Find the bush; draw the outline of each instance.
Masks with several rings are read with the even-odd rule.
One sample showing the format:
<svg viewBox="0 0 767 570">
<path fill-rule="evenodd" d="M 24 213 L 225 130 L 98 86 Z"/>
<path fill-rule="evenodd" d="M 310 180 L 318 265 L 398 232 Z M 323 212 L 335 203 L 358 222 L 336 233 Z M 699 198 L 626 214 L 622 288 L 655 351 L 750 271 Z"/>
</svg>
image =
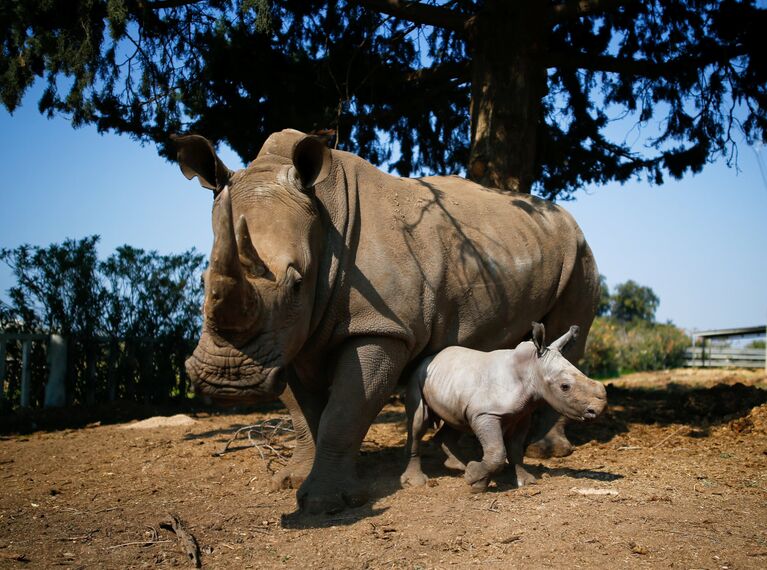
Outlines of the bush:
<svg viewBox="0 0 767 570">
<path fill-rule="evenodd" d="M 582 369 L 591 376 L 601 377 L 614 376 L 621 372 L 658 370 L 681 366 L 684 361 L 684 353 L 690 344 L 689 338 L 682 330 L 672 324 L 656 324 L 640 321 L 625 323 L 609 318 L 597 317 L 591 329 L 584 356 L 580 364 Z"/>
<path fill-rule="evenodd" d="M 587 342 L 585 353 L 580 362 L 581 369 L 590 376 L 597 377 L 605 377 L 616 376 L 619 371 L 619 357 L 620 349 L 616 324 L 611 319 L 603 317 L 597 317 L 592 325 Z"/>
<path fill-rule="evenodd" d="M 8 290 L 9 303 L 0 302 L 0 331 L 11 333 L 58 333 L 67 339 L 67 364 L 66 385 L 68 402 L 89 404 L 121 398 L 137 401 L 157 401 L 186 396 L 189 386 L 184 367 L 184 360 L 192 350 L 201 322 L 200 306 L 203 294 L 201 275 L 204 268 L 204 257 L 193 250 L 178 255 L 164 255 L 127 246 L 120 247 L 104 261 L 97 257 L 97 235 L 79 240 L 69 240 L 46 247 L 23 245 L 13 249 L 0 248 L 0 260 L 12 269 L 17 283 Z M 30 357 L 32 380 L 31 406 L 42 405 L 47 374 L 45 343 L 34 342 Z M 6 387 L 7 398 L 13 405 L 19 401 L 21 342 L 7 342 Z"/>
</svg>

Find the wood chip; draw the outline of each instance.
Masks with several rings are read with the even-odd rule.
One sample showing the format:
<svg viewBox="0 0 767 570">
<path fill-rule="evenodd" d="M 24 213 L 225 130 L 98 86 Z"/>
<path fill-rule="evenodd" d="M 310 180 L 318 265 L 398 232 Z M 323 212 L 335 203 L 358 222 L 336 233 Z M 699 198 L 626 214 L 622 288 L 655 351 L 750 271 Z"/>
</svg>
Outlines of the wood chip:
<svg viewBox="0 0 767 570">
<path fill-rule="evenodd" d="M 581 495 L 588 496 L 601 496 L 610 495 L 614 496 L 619 494 L 617 490 L 610 489 L 590 488 L 572 488 L 571 491 Z"/>
<path fill-rule="evenodd" d="M 0 560 L 11 560 L 21 562 L 30 562 L 26 555 L 22 553 L 10 552 L 4 552 L 0 551 Z"/>
</svg>

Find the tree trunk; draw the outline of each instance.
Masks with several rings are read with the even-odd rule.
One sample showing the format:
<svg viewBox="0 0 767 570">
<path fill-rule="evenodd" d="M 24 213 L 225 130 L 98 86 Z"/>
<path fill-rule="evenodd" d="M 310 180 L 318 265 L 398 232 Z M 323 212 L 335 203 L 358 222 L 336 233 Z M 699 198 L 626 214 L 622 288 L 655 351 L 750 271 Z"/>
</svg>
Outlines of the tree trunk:
<svg viewBox="0 0 767 570">
<path fill-rule="evenodd" d="M 550 4 L 536 0 L 489 0 L 482 11 L 478 14 L 471 30 L 470 43 L 472 55 L 471 142 L 468 170 L 469 178 L 485 186 L 529 193 L 535 174 L 537 133 L 542 111 L 542 99 L 546 93 L 547 83 L 546 69 L 541 63 L 540 53 L 545 49 L 546 35 L 546 9 Z"/>
</svg>

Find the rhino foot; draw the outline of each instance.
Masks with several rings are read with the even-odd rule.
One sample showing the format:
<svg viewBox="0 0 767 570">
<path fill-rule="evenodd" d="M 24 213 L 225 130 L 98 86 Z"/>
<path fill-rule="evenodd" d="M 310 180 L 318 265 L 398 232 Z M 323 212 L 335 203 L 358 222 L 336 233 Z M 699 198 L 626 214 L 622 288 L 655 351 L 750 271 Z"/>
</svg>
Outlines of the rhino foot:
<svg viewBox="0 0 767 570">
<path fill-rule="evenodd" d="M 533 421 L 531 440 L 524 453 L 527 457 L 537 458 L 564 457 L 570 455 L 574 448 L 567 438 L 565 431 L 566 418 L 557 414 L 553 409 L 547 407 L 540 413 L 536 415 Z"/>
<path fill-rule="evenodd" d="M 335 480 L 331 482 L 320 482 L 310 477 L 301 486 L 297 494 L 298 507 L 300 512 L 312 515 L 321 514 L 334 514 L 342 511 L 349 507 L 353 508 L 361 506 L 368 501 L 367 493 L 360 483 L 355 479 Z"/>
<path fill-rule="evenodd" d="M 312 466 L 312 459 L 303 461 L 291 460 L 290 463 L 275 473 L 271 479 L 270 486 L 272 490 L 289 489 L 298 489 L 308 476 Z"/>
<path fill-rule="evenodd" d="M 416 470 L 412 470 L 408 469 L 401 475 L 400 480 L 402 487 L 409 487 L 407 486 L 416 487 L 426 485 L 428 478 L 420 469 Z"/>
<path fill-rule="evenodd" d="M 519 488 L 536 483 L 537 479 L 533 474 L 528 471 L 524 467 L 517 465 L 519 466 L 515 466 L 516 482 L 516 486 Z"/>
<path fill-rule="evenodd" d="M 445 460 L 443 464 L 446 468 L 454 470 L 465 471 L 466 465 L 454 456 L 450 454 Z"/>
<path fill-rule="evenodd" d="M 466 469 L 464 475 L 465 480 L 469 483 L 472 493 L 477 493 L 484 492 L 488 487 L 490 476 L 490 472 L 482 462 L 471 461 L 466 465 Z"/>
<path fill-rule="evenodd" d="M 530 444 L 525 451 L 525 456 L 532 458 L 538 458 L 542 459 L 554 457 L 564 457 L 572 454 L 574 448 L 570 442 L 563 436 L 557 437 L 546 437 Z"/>
</svg>

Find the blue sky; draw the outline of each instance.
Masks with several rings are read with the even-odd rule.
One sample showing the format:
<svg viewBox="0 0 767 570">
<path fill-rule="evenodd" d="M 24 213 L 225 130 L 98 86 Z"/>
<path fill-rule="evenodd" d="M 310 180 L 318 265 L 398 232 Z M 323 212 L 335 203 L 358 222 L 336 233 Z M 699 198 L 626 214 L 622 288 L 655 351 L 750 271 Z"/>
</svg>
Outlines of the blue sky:
<svg viewBox="0 0 767 570">
<path fill-rule="evenodd" d="M 654 187 L 640 181 L 579 190 L 574 201 L 563 204 L 579 222 L 611 287 L 630 278 L 652 288 L 662 300 L 657 316 L 660 321 L 670 320 L 690 330 L 753 325 L 767 323 L 767 181 L 760 172 L 759 163 L 767 170 L 767 150 L 740 145 L 739 173 L 720 162 L 711 165 L 700 174 Z M 92 126 L 74 130 L 64 118 L 49 120 L 37 113 L 37 92 L 33 90 L 12 117 L 0 107 L 0 168 L 4 174 L 0 208 L 0 247 L 15 247 L 23 243 L 42 245 L 95 234 L 101 235 L 100 252 L 103 258 L 122 243 L 170 254 L 194 247 L 207 254 L 213 241 L 210 226 L 211 193 L 184 179 L 177 166 L 158 157 L 152 144 L 144 147 L 124 136 L 99 135 Z M 14 282 L 9 268 L 0 264 L 0 298 Z M 218 149 L 230 169 L 242 166 L 237 156 L 227 149 Z"/>
</svg>

